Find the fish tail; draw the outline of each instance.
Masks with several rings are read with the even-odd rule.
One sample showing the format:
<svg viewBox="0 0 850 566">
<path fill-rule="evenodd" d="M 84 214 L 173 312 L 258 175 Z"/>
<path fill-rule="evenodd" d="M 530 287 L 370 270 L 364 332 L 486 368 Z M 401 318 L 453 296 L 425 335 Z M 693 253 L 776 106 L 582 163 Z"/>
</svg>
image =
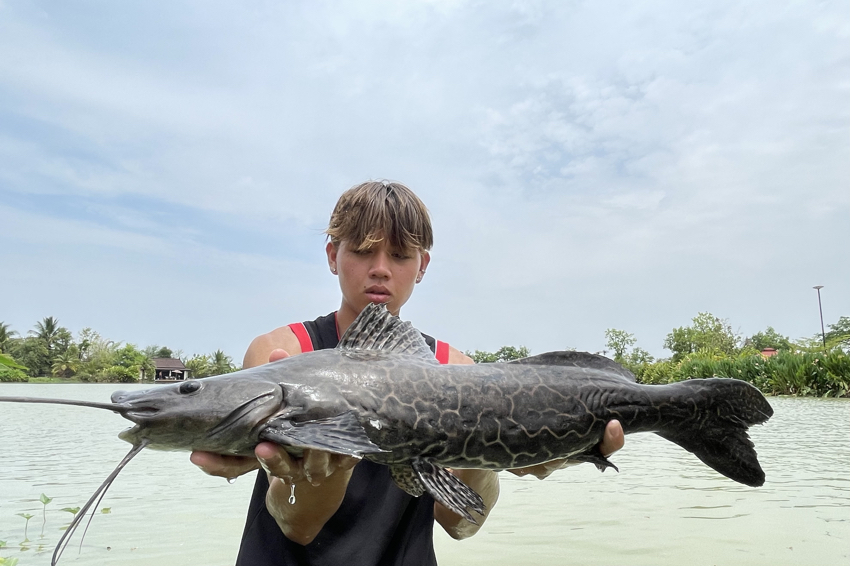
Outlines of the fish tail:
<svg viewBox="0 0 850 566">
<path fill-rule="evenodd" d="M 765 422 L 773 413 L 773 409 L 759 390 L 746 382 L 734 379 L 712 378 L 708 379 L 695 379 L 659 387 L 665 389 L 663 396 L 670 399 L 676 398 L 679 402 L 666 404 L 667 409 L 662 411 L 668 418 L 661 419 L 671 425 L 655 431 L 658 435 L 686 449 L 710 467 L 729 478 L 746 485 L 756 487 L 764 484 L 765 475 L 759 463 L 754 446 L 747 433 L 749 426 Z M 672 415 L 667 414 L 670 410 L 678 414 Z M 689 402 L 681 403 L 683 396 Z"/>
</svg>

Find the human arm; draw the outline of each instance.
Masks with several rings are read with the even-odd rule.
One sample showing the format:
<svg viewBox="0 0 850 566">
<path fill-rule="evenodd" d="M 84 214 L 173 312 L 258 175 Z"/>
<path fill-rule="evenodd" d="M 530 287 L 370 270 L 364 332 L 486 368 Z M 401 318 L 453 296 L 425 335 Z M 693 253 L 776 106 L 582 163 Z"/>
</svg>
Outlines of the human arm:
<svg viewBox="0 0 850 566">
<path fill-rule="evenodd" d="M 358 459 L 315 450 L 305 450 L 301 458 L 294 458 L 281 447 L 272 443 L 262 442 L 255 449 L 255 458 L 226 456 L 194 451 L 190 460 L 209 474 L 226 477 L 235 477 L 262 466 L 269 475 L 269 488 L 266 495 L 266 507 L 286 537 L 299 544 L 305 545 L 312 541 L 342 502 L 354 467 Z M 282 328 L 256 338 L 249 347 L 242 366 L 248 368 L 301 353 L 297 338 L 287 326 Z M 296 504 L 289 504 L 292 483 L 296 486 Z"/>
</svg>

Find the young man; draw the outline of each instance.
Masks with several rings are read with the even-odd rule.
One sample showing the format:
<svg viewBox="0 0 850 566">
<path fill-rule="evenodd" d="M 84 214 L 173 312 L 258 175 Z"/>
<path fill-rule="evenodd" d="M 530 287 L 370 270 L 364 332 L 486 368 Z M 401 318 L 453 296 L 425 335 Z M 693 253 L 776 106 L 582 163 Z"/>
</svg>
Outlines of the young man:
<svg viewBox="0 0 850 566">
<path fill-rule="evenodd" d="M 298 460 L 277 445 L 262 442 L 255 448 L 256 460 L 194 452 L 190 460 L 208 473 L 231 478 L 260 467 L 264 469 L 257 478 L 237 564 L 241 566 L 291 565 L 382 564 L 413 566 L 436 564 L 432 541 L 434 520 L 456 540 L 476 534 L 486 516 L 475 526 L 425 495 L 414 499 L 394 485 L 385 466 L 315 450 L 306 450 Z M 245 369 L 310 350 L 335 347 L 340 337 L 368 303 L 386 303 L 389 311 L 396 316 L 410 297 L 415 285 L 421 282 L 429 264 L 433 236 L 427 209 L 411 190 L 398 183 L 383 181 L 360 184 L 341 195 L 330 219 L 326 252 L 330 272 L 338 277 L 342 295 L 340 310 L 313 321 L 281 327 L 256 338 L 247 349 L 243 364 Z M 465 469 L 452 472 L 483 497 L 489 513 L 499 494 L 498 475 L 493 471 Z M 473 361 L 455 348 L 426 337 L 442 363 L 469 364 Z M 607 428 L 600 449 L 608 455 L 623 446 L 623 430 L 615 420 Z M 533 474 L 542 478 L 565 464 L 560 461 L 515 471 L 518 475 Z"/>
</svg>

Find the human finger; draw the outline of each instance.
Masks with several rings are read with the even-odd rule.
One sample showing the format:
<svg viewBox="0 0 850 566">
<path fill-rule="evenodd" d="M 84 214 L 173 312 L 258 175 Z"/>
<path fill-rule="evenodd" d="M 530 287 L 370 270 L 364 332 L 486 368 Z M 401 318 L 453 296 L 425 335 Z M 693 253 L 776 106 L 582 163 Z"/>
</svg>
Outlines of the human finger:
<svg viewBox="0 0 850 566">
<path fill-rule="evenodd" d="M 527 475 L 531 475 L 539 479 L 544 479 L 553 473 L 553 472 L 568 466 L 576 465 L 578 462 L 566 459 L 558 459 L 531 466 L 520 468 L 507 470 L 510 472 L 518 476 L 522 477 Z"/>
<path fill-rule="evenodd" d="M 361 458 L 356 457 L 352 456 L 338 455 L 333 455 L 332 459 L 335 467 L 335 471 L 346 471 L 352 468 L 361 461 Z"/>
<path fill-rule="evenodd" d="M 269 355 L 269 362 L 272 362 L 289 357 L 291 356 L 286 350 L 278 348 L 271 351 Z"/>
<path fill-rule="evenodd" d="M 262 442 L 255 447 L 255 455 L 261 467 L 272 476 L 289 480 L 290 482 L 300 480 L 303 475 L 302 471 L 298 463 L 282 448 L 275 444 L 267 442 Z"/>
<path fill-rule="evenodd" d="M 190 461 L 206 473 L 210 475 L 228 478 L 234 478 L 249 472 L 257 468 L 257 463 L 254 458 L 235 456 L 221 455 L 207 452 L 195 451 L 190 456 Z"/>
<path fill-rule="evenodd" d="M 601 453 L 606 457 L 610 456 L 624 446 L 624 432 L 621 423 L 617 420 L 613 420 L 607 423 L 603 438 L 599 446 Z"/>
<path fill-rule="evenodd" d="M 331 464 L 331 454 L 320 450 L 305 450 L 302 465 L 305 476 L 308 482 L 315 486 L 320 485 L 324 479 L 332 473 Z"/>
</svg>

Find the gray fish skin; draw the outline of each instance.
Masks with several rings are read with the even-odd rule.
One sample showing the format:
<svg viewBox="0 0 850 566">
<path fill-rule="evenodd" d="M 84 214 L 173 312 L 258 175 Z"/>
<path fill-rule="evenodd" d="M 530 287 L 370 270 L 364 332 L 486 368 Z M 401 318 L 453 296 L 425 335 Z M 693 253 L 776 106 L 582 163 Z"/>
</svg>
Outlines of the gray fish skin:
<svg viewBox="0 0 850 566">
<path fill-rule="evenodd" d="M 140 413 L 139 425 L 120 436 L 131 443 L 147 437 L 152 448 L 205 450 L 231 454 L 250 454 L 267 426 L 266 435 L 283 426 L 289 431 L 273 439 L 286 446 L 293 431 L 308 431 L 312 422 L 352 412 L 370 441 L 382 452 L 349 452 L 386 465 L 407 464 L 419 458 L 443 467 L 503 470 L 587 454 L 599 443 L 609 420 L 620 420 L 625 433 L 654 432 L 685 447 L 721 473 L 748 485 L 761 485 L 765 479 L 746 433 L 749 425 L 764 422 L 773 412 L 759 390 L 740 380 L 713 378 L 666 385 L 640 385 L 629 381 L 613 362 L 601 358 L 611 369 L 529 363 L 509 363 L 443 366 L 417 356 L 374 350 L 322 350 L 223 376 L 196 381 L 202 388 L 186 396 L 175 392 L 184 384 L 164 386 L 153 390 L 112 396 L 115 403 L 159 404 L 164 409 Z M 237 393 L 242 403 L 263 393 L 269 397 L 263 409 L 234 418 L 233 411 L 211 410 L 224 403 L 232 408 Z M 564 352 L 542 355 L 568 362 L 586 353 Z M 208 435 L 223 418 L 233 423 L 226 434 Z M 345 453 L 344 441 L 340 446 L 304 443 L 299 448 L 316 447 Z M 269 413 L 278 387 L 284 402 Z M 598 464 L 607 465 L 605 459 L 589 458 Z M 241 392 L 247 386 L 253 392 L 247 396 Z M 305 435 L 295 434 L 303 443 Z"/>
</svg>

